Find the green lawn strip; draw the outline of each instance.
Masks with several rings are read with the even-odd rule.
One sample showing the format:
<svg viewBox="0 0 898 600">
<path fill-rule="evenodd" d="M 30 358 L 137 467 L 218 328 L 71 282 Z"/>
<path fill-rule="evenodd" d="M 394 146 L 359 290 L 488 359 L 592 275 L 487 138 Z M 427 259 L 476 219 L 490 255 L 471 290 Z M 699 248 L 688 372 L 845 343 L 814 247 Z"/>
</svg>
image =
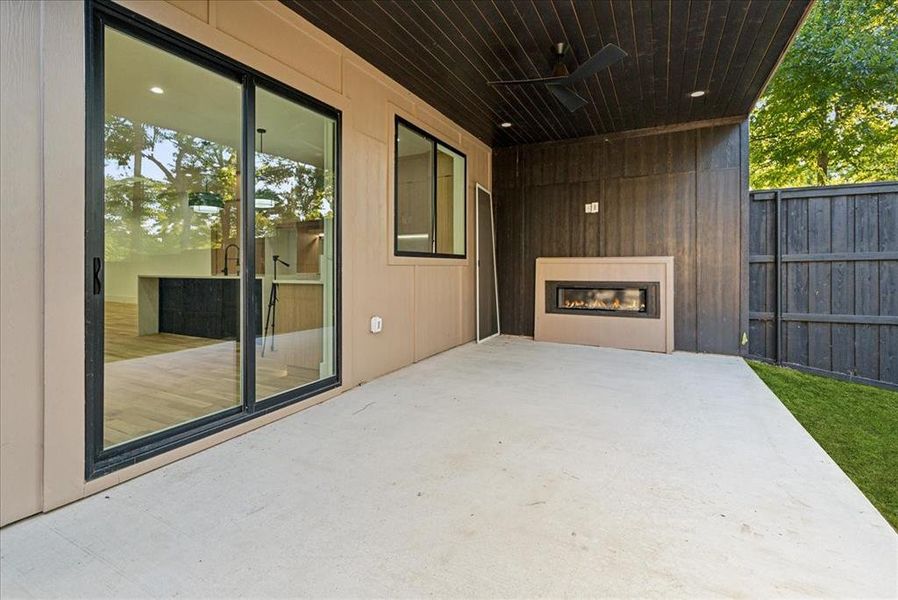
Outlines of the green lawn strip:
<svg viewBox="0 0 898 600">
<path fill-rule="evenodd" d="M 898 392 L 818 376 L 754 361 L 747 362 L 812 436 L 863 492 L 894 528 L 898 529 Z"/>
</svg>

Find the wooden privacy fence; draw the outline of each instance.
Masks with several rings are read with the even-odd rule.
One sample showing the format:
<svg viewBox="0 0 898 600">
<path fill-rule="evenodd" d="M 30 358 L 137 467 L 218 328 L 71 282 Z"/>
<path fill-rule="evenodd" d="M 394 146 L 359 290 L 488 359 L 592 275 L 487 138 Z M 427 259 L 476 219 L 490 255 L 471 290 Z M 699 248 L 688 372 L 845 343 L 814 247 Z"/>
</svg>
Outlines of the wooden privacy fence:
<svg viewBox="0 0 898 600">
<path fill-rule="evenodd" d="M 754 357 L 814 371 L 824 371 L 870 383 L 898 387 L 898 182 L 758 191 L 750 193 L 749 308 L 749 353 Z"/>
</svg>

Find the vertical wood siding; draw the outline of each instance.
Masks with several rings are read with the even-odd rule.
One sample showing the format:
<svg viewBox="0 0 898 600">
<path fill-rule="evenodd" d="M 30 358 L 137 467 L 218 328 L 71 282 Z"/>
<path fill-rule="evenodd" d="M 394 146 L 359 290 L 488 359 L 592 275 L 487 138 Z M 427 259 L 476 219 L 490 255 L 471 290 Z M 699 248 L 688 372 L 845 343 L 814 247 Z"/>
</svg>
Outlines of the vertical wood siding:
<svg viewBox="0 0 898 600">
<path fill-rule="evenodd" d="M 747 193 L 744 143 L 745 128 L 738 124 L 607 140 L 601 137 L 500 149 L 494 155 L 494 200 L 496 208 L 497 256 L 502 333 L 533 335 L 534 271 L 536 257 L 569 256 L 574 257 L 671 255 L 675 260 L 675 347 L 680 350 L 740 354 L 740 318 L 747 307 L 740 301 L 743 271 L 747 266 L 747 240 L 743 240 L 743 206 Z M 599 213 L 585 213 L 585 203 L 599 202 Z"/>
<path fill-rule="evenodd" d="M 750 206 L 750 354 L 765 359 L 849 376 L 867 381 L 898 385 L 898 183 L 886 183 L 752 192 Z M 777 300 L 777 251 L 781 252 L 781 312 Z M 783 328 L 778 339 L 777 322 Z"/>
</svg>

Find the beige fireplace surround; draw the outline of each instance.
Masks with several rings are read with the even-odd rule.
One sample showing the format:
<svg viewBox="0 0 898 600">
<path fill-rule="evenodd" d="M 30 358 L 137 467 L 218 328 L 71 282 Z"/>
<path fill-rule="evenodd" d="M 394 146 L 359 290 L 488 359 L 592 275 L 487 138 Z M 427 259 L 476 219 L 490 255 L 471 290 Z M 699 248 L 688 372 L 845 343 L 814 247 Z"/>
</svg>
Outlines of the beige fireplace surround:
<svg viewBox="0 0 898 600">
<path fill-rule="evenodd" d="M 613 257 L 591 258 L 537 258 L 536 265 L 534 340 L 670 353 L 674 348 L 673 315 L 674 293 L 673 257 Z M 659 304 L 658 318 L 637 318 L 585 312 L 575 314 L 567 313 L 563 314 L 547 312 L 546 281 L 551 282 L 647 282 L 658 283 L 657 300 Z"/>
</svg>

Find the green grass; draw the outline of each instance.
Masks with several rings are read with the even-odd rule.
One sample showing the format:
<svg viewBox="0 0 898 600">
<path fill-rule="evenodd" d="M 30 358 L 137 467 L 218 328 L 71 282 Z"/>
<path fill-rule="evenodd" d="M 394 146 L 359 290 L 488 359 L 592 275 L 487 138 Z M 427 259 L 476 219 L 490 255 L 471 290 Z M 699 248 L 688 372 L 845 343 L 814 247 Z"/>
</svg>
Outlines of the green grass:
<svg viewBox="0 0 898 600">
<path fill-rule="evenodd" d="M 898 392 L 818 376 L 754 361 L 747 362 L 820 445 L 854 482 L 894 528 L 898 529 Z"/>
</svg>

